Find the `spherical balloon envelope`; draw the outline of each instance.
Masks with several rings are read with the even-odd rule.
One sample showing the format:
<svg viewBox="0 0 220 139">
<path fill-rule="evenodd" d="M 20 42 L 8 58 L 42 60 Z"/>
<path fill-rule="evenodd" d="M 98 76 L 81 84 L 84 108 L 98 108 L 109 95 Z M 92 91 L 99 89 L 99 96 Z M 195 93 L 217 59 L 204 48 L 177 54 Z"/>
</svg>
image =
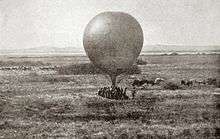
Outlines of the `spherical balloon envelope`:
<svg viewBox="0 0 220 139">
<path fill-rule="evenodd" d="M 83 38 L 83 43 L 85 51 L 89 58 L 93 63 L 94 65 L 103 70 L 103 71 L 111 76 L 116 76 L 124 72 L 130 68 L 140 53 L 143 45 L 143 32 L 140 25 L 135 18 L 128 14 L 120 12 L 104 12 L 94 17 L 88 24 L 85 30 Z"/>
</svg>

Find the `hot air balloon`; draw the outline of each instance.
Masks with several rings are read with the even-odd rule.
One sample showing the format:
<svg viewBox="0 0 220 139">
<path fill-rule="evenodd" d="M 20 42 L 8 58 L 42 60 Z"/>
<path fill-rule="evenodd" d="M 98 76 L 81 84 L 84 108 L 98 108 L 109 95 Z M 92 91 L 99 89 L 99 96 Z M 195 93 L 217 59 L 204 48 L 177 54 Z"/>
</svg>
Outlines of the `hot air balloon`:
<svg viewBox="0 0 220 139">
<path fill-rule="evenodd" d="M 139 55 L 141 51 L 143 44 L 143 33 L 142 29 L 140 25 L 135 18 L 130 15 L 126 13 L 120 12 L 103 12 L 94 17 L 88 24 L 85 29 L 83 39 L 83 44 L 87 55 L 94 65 L 99 68 L 103 71 L 110 76 L 113 86 L 117 85 L 116 84 L 116 77 L 122 73 L 127 71 L 133 64 Z"/>
</svg>

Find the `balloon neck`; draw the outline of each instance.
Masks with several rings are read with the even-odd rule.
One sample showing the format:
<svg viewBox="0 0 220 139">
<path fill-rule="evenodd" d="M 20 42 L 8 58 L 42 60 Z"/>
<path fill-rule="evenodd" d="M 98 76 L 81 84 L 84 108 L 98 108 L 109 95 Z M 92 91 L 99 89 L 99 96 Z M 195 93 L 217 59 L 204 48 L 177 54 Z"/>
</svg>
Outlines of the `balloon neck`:
<svg viewBox="0 0 220 139">
<path fill-rule="evenodd" d="M 112 84 L 112 87 L 115 87 L 116 85 L 116 76 L 118 75 L 110 75 L 111 80 Z"/>
</svg>

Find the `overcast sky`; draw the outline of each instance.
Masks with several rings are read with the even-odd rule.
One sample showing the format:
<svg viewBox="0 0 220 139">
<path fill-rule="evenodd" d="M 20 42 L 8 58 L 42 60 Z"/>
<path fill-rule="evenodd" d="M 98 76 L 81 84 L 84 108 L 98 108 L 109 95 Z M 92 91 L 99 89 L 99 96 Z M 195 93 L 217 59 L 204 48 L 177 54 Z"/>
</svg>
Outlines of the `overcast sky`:
<svg viewBox="0 0 220 139">
<path fill-rule="evenodd" d="M 55 47 L 76 47 L 83 48 L 82 42 L 82 38 L 85 26 L 94 16 L 103 11 L 120 11 L 129 13 L 139 21 L 143 29 L 145 38 L 144 43 L 145 45 L 160 44 L 185 45 L 220 45 L 220 0 L 0 0 L 0 49 L 9 48 L 7 49 L 16 48 L 25 48 L 46 46 Z"/>
</svg>

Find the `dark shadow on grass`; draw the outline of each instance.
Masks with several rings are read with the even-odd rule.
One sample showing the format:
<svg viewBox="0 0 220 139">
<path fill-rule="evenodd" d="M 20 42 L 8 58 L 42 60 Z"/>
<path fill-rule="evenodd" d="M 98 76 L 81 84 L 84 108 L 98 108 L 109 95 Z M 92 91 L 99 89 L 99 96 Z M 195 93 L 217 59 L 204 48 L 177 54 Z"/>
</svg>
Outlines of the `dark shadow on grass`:
<svg viewBox="0 0 220 139">
<path fill-rule="evenodd" d="M 76 64 L 64 66 L 56 68 L 56 72 L 57 71 L 59 75 L 75 75 L 92 74 L 104 74 L 102 70 L 96 67 L 91 63 L 82 63 L 84 64 L 80 63 L 82 64 Z M 126 73 L 127 74 L 140 74 L 141 72 L 137 65 L 133 65 Z"/>
</svg>

